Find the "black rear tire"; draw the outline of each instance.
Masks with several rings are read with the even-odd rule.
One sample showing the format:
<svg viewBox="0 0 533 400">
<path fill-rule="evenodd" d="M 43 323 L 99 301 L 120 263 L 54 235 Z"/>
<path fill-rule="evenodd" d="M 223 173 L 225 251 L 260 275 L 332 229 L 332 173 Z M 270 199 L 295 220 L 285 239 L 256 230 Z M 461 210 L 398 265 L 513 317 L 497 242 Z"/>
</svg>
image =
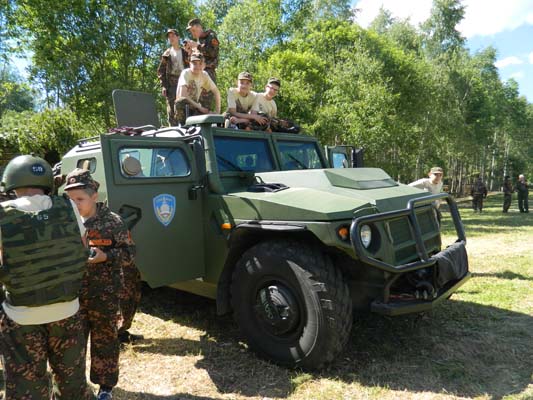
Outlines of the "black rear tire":
<svg viewBox="0 0 533 400">
<path fill-rule="evenodd" d="M 251 348 L 260 355 L 281 365 L 311 369 L 319 369 L 326 363 L 331 362 L 342 349 L 348 340 L 352 324 L 352 306 L 348 288 L 339 269 L 334 266 L 329 256 L 318 249 L 314 249 L 302 242 L 286 240 L 270 240 L 256 245 L 245 252 L 239 261 L 233 274 L 231 290 L 234 317 Z"/>
</svg>

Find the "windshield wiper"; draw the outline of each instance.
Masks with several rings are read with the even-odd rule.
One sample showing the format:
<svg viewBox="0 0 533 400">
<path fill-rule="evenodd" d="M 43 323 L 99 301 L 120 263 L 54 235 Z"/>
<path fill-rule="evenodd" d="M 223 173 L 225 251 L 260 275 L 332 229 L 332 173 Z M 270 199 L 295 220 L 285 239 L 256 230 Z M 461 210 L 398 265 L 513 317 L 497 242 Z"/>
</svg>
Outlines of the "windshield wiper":
<svg viewBox="0 0 533 400">
<path fill-rule="evenodd" d="M 287 154 L 287 156 L 297 163 L 298 165 L 302 167 L 302 169 L 308 169 L 308 168 L 303 162 L 292 155 L 291 154 Z"/>
<path fill-rule="evenodd" d="M 217 154 L 217 160 L 219 160 L 226 164 L 227 166 L 231 167 L 234 171 L 238 171 L 243 172 L 243 169 L 242 169 L 231 161 Z"/>
</svg>

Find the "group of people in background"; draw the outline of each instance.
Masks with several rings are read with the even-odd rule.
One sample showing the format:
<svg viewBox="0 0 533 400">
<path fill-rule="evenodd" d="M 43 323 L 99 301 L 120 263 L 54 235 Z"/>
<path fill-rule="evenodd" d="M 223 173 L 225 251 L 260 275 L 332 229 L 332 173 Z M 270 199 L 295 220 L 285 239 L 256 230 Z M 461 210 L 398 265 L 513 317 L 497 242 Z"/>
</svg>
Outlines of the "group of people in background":
<svg viewBox="0 0 533 400">
<path fill-rule="evenodd" d="M 168 29 L 166 34 L 170 47 L 163 52 L 157 73 L 161 86 L 161 92 L 166 100 L 168 122 L 170 126 L 184 125 L 189 116 L 221 113 L 221 95 L 216 83 L 216 69 L 218 65 L 219 43 L 215 32 L 209 29 L 205 31 L 200 20 L 196 18 L 189 21 L 186 29 L 194 39 L 181 42 L 177 29 Z M 276 104 L 274 99 L 281 87 L 281 79 L 273 77 L 269 78 L 262 93 L 253 92 L 253 77 L 249 72 L 243 71 L 238 75 L 236 87 L 227 89 L 227 102 L 228 108 L 225 114 L 225 127 L 237 129 L 296 133 L 300 132 L 300 127 L 292 121 L 278 117 Z"/>
<path fill-rule="evenodd" d="M 77 168 L 66 176 L 64 195 L 55 195 L 52 169 L 44 159 L 30 155 L 22 155 L 11 160 L 6 167 L 2 179 L 2 192 L 15 194 L 14 198 L 0 203 L 0 282 L 2 286 L 3 303 L 0 307 L 0 351 L 3 361 L 6 400 L 32 399 L 37 400 L 82 400 L 96 398 L 86 383 L 86 350 L 90 337 L 90 380 L 99 387 L 97 400 L 110 400 L 119 376 L 119 347 L 121 342 L 129 342 L 143 338 L 128 332 L 141 297 L 140 274 L 134 263 L 135 247 L 128 229 L 122 219 L 98 200 L 98 182 L 94 180 L 88 170 Z M 52 374 L 52 387 L 47 372 L 48 363 Z"/>
<path fill-rule="evenodd" d="M 504 195 L 503 212 L 507 214 L 512 202 L 512 194 L 517 191 L 518 197 L 518 205 L 520 213 L 528 213 L 528 201 L 529 185 L 523 174 L 520 174 L 515 185 L 511 182 L 510 176 L 505 176 L 502 189 Z M 427 178 L 422 178 L 416 181 L 409 183 L 409 186 L 416 187 L 434 194 L 439 194 L 442 190 L 443 184 L 442 180 L 443 176 L 443 169 L 440 167 L 432 167 L 429 172 Z M 483 209 L 483 200 L 488 196 L 488 189 L 479 174 L 471 187 L 470 194 L 472 197 L 472 207 L 474 211 L 481 213 Z"/>
</svg>

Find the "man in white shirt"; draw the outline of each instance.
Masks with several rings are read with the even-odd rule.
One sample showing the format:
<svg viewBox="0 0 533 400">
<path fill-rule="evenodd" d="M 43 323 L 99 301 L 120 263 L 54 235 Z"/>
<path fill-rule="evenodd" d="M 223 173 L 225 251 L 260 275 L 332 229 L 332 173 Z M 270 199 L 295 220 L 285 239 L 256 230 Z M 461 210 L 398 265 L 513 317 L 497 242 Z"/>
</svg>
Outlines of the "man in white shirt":
<svg viewBox="0 0 533 400">
<path fill-rule="evenodd" d="M 428 174 L 428 178 L 422 178 L 416 181 L 409 183 L 409 186 L 415 187 L 429 192 L 432 194 L 437 194 L 441 192 L 443 184 L 442 180 L 443 174 L 443 169 L 440 167 L 432 167 Z"/>
<path fill-rule="evenodd" d="M 79 311 L 78 295 L 88 255 L 83 239 L 85 230 L 76 206 L 64 196 L 50 196 L 53 184 L 52 169 L 45 160 L 35 156 L 25 155 L 14 158 L 6 167 L 2 180 L 4 192 L 15 192 L 17 199 L 0 202 L 0 281 L 3 285 L 4 300 L 0 309 L 0 348 L 4 359 L 5 387 L 6 399 L 19 399 L 26 398 L 48 400 L 52 389 L 54 399 L 62 400 L 94 398 L 88 389 L 85 373 L 85 342 L 83 326 Z M 49 387 L 46 363 L 50 364 L 54 382 L 53 388 Z"/>
<path fill-rule="evenodd" d="M 178 81 L 175 108 L 175 112 L 176 120 L 182 125 L 184 125 L 188 116 L 206 114 L 220 114 L 221 100 L 219 91 L 215 84 L 209 76 L 204 70 L 205 64 L 203 57 L 199 52 L 192 52 L 190 59 L 190 68 L 183 70 Z M 208 107 L 208 105 L 202 105 L 199 100 L 203 90 L 208 91 L 213 93 L 215 100 L 215 110 L 213 113 Z"/>
<path fill-rule="evenodd" d="M 187 51 L 180 46 L 180 37 L 177 29 L 167 29 L 167 37 L 170 47 L 162 54 L 160 63 L 157 72 L 162 89 L 161 94 L 165 97 L 167 105 L 167 115 L 170 126 L 178 125 L 174 115 L 174 107 L 175 99 L 179 77 L 181 73 L 189 64 Z"/>
<path fill-rule="evenodd" d="M 256 101 L 257 94 L 251 90 L 253 83 L 253 76 L 248 72 L 241 72 L 238 76 L 237 87 L 228 89 L 227 98 L 228 109 L 225 115 L 226 120 L 225 127 L 235 126 L 240 129 L 251 130 L 251 123 L 255 121 L 257 124 L 267 126 L 268 118 L 257 114 Z"/>
</svg>

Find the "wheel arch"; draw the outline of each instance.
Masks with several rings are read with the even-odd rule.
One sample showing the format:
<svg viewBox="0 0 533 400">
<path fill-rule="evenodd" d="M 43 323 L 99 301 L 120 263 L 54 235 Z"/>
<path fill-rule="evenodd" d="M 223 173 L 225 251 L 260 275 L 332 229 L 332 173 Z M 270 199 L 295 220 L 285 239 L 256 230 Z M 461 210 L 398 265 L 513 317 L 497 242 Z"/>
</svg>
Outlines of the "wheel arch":
<svg viewBox="0 0 533 400">
<path fill-rule="evenodd" d="M 221 274 L 218 281 L 216 302 L 218 315 L 223 315 L 232 312 L 230 291 L 232 276 L 236 265 L 242 254 L 255 245 L 265 240 L 280 239 L 296 239 L 311 243 L 315 246 L 326 247 L 312 232 L 308 230 L 302 225 L 273 225 L 251 224 L 243 224 L 237 226 L 232 232 L 228 243 L 229 251 Z"/>
</svg>

